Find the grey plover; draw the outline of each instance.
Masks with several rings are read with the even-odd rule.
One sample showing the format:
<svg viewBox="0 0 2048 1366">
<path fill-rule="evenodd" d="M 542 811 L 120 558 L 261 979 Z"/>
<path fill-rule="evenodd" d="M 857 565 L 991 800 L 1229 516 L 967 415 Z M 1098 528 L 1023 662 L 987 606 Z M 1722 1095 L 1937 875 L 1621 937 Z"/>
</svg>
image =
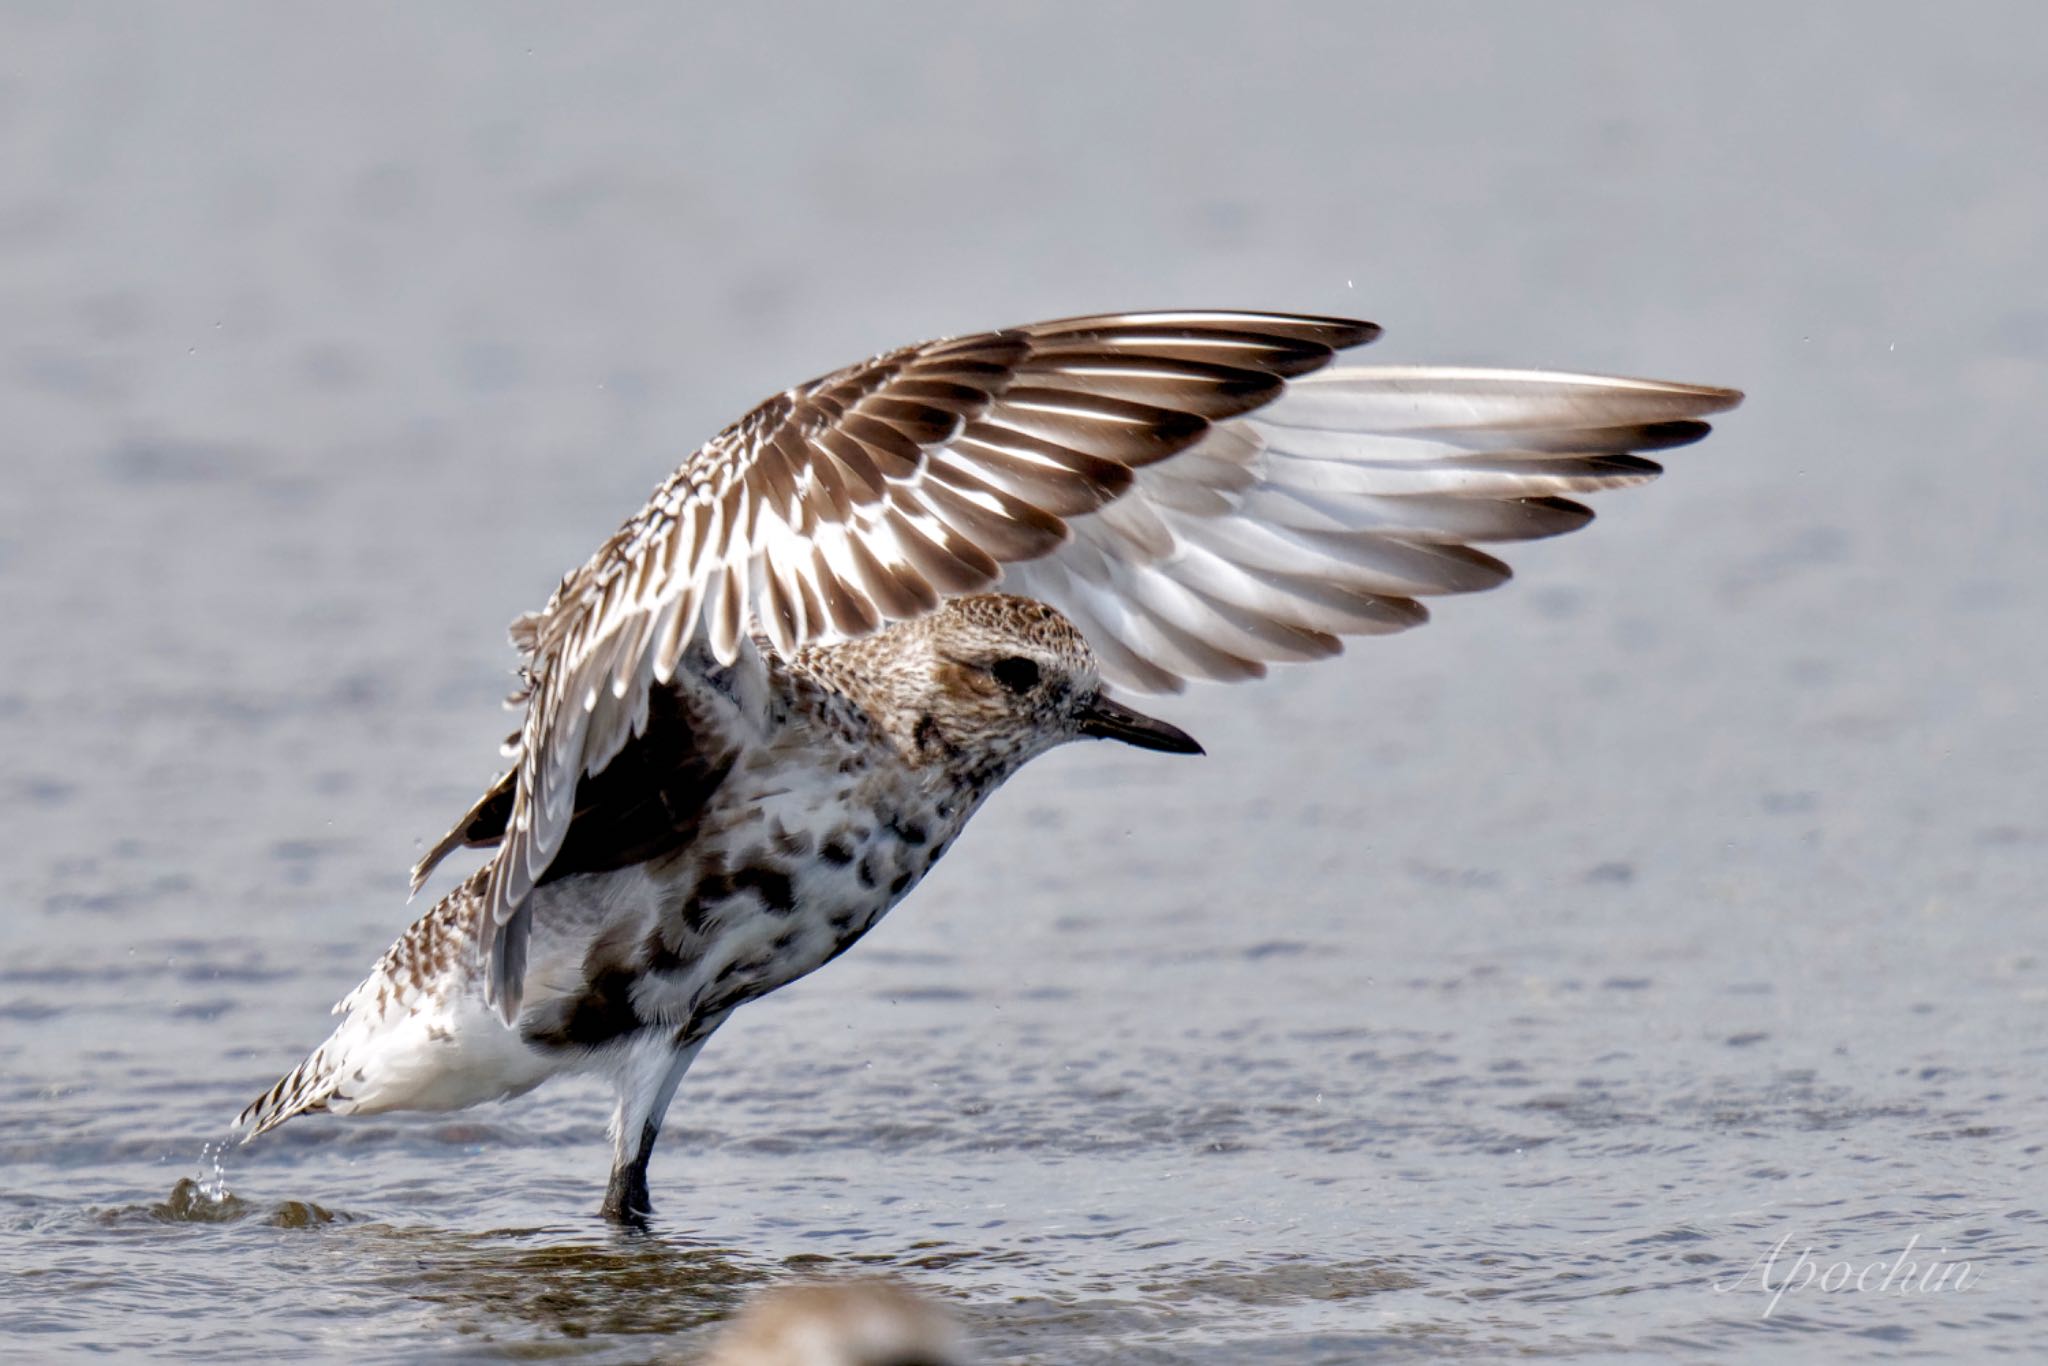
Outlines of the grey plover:
<svg viewBox="0 0 2048 1366">
<path fill-rule="evenodd" d="M 1082 736 L 1197 754 L 1193 739 L 1104 691 L 1176 692 L 1189 680 L 1249 680 L 1273 663 L 1335 656 L 1342 636 L 1396 633 L 1426 620 L 1418 597 L 1491 588 L 1509 571 L 1475 545 L 1544 537 L 1581 527 L 1592 513 L 1568 496 L 1647 483 L 1660 468 L 1638 453 L 1693 442 L 1741 395 L 1728 389 L 1587 375 L 1427 366 L 1360 368 L 1329 363 L 1379 333 L 1365 321 L 1265 313 L 1185 310 L 1076 318 L 903 347 L 779 393 L 706 443 L 512 635 L 523 656 L 510 768 L 414 869 L 414 889 L 457 847 L 495 852 L 409 929 L 340 1005 L 333 1035 L 240 1116 L 252 1138 L 301 1113 L 455 1109 L 522 1093 L 560 1072 L 600 1071 L 617 1085 L 607 1215 L 632 1220 L 648 1211 L 647 1164 L 670 1099 L 697 1052 L 736 1008 L 818 968 L 848 948 L 916 884 L 990 794 L 1035 755 Z"/>
</svg>

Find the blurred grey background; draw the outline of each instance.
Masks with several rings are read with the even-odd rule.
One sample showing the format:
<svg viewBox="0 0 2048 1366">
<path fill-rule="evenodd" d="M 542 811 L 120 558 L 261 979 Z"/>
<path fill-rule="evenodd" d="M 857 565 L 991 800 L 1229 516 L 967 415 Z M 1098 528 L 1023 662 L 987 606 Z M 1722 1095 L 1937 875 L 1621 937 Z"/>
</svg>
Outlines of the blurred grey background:
<svg viewBox="0 0 2048 1366">
<path fill-rule="evenodd" d="M 421 1351 L 460 1321 L 507 1340 L 560 1333 L 551 1308 L 466 1290 L 500 1267 L 478 1249 L 437 1300 L 411 1278 L 448 1248 L 161 1233 L 156 1203 L 236 1105 L 325 1031 L 324 1009 L 405 923 L 404 867 L 493 774 L 512 657 L 502 637 L 691 447 L 771 390 L 901 341 L 1069 313 L 1171 305 L 1286 308 L 1372 317 L 1388 335 L 1365 357 L 1609 370 L 1745 387 L 1751 400 L 1650 490 L 1605 499 L 1589 532 L 1515 553 L 1520 582 L 1338 663 L 1168 705 L 1212 750 L 1200 769 L 1088 750 L 1038 764 L 860 953 L 736 1020 L 692 1075 L 655 1177 L 743 1261 L 950 1239 L 986 1261 L 946 1282 L 1000 1356 L 1149 1344 L 1159 1359 L 1316 1360 L 1453 1339 L 1493 1351 L 1793 1347 L 1707 1282 L 1732 1279 L 1783 1232 L 1867 1261 L 1924 1232 L 2001 1267 L 1973 1300 L 1806 1299 L 1804 1350 L 1834 1361 L 1871 1342 L 1965 1355 L 2038 1340 L 2043 971 L 2044 402 L 2048 23 L 2026 4 L 656 6 L 0 5 L 0 692 L 0 1104 L 11 1168 L 0 1264 L 44 1279 L 0 1330 L 150 1350 L 266 1351 L 207 1315 L 173 1326 L 158 1296 L 260 1305 L 314 1351 Z M 601 1162 L 594 1091 L 448 1126 L 319 1131 L 237 1170 L 254 1211 L 319 1200 L 378 1230 L 548 1224 L 573 1245 Z M 1571 1329 L 1545 1309 L 1561 1266 L 1584 1286 Z M 309 1285 L 370 1336 L 329 1337 Z M 591 1302 L 640 1293 L 601 1264 Z M 587 1350 L 637 1353 L 630 1322 Z"/>
</svg>

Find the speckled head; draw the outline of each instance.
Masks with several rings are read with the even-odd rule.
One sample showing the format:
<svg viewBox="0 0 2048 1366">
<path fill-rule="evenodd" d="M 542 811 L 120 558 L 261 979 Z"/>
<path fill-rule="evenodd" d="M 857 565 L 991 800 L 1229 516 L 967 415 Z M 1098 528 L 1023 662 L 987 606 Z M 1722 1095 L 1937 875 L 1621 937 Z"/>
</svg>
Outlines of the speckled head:
<svg viewBox="0 0 2048 1366">
<path fill-rule="evenodd" d="M 1178 729 L 1106 698 L 1093 653 L 1078 630 L 1056 610 L 1033 599 L 991 594 L 949 600 L 933 613 L 857 642 L 820 651 L 815 667 L 868 711 L 916 767 L 937 767 L 959 779 L 980 784 L 1000 782 L 1032 758 L 1066 741 L 1088 737 L 1115 738 L 1140 747 L 1176 753 L 1201 753 L 1200 745 Z"/>
</svg>

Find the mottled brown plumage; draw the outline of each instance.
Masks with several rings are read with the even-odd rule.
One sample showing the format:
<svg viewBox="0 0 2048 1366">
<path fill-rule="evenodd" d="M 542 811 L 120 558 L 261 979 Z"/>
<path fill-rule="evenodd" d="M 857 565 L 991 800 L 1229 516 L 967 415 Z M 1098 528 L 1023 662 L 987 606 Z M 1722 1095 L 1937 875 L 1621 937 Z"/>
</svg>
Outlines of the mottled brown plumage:
<svg viewBox="0 0 2048 1366">
<path fill-rule="evenodd" d="M 774 396 L 699 449 L 513 636 L 523 656 L 512 767 L 415 867 L 416 887 L 457 847 L 488 849 L 489 861 L 425 915 L 346 1000 L 333 1038 L 243 1114 L 254 1136 L 300 1112 L 455 1108 L 524 1091 L 560 1071 L 594 1067 L 618 1082 L 610 1213 L 644 1211 L 646 1159 L 674 1088 L 702 1044 L 732 1011 L 841 954 L 914 886 L 988 796 L 1037 753 L 1085 735 L 1192 753 L 1192 739 L 1107 697 L 1102 682 L 1161 692 L 1337 654 L 1342 636 L 1400 631 L 1427 619 L 1420 597 L 1485 589 L 1507 578 L 1507 566 L 1475 546 L 1573 531 L 1592 515 L 1569 495 L 1637 485 L 1659 473 L 1639 452 L 1696 441 L 1733 391 L 1641 380 L 1443 367 L 1325 368 L 1337 352 L 1378 335 L 1368 322 L 1271 314 L 1183 312 L 1077 318 L 897 349 Z"/>
</svg>

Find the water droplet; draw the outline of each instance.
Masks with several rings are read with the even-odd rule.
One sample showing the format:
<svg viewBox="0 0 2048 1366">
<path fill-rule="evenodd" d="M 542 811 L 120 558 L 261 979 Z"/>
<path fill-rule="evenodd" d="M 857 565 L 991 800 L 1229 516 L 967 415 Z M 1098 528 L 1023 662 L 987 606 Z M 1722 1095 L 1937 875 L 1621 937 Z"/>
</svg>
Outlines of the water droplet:
<svg viewBox="0 0 2048 1366">
<path fill-rule="evenodd" d="M 201 1158 L 204 1171 L 198 1183 L 198 1193 L 208 1201 L 216 1205 L 225 1202 L 229 1196 L 224 1156 L 230 1145 L 230 1140 L 223 1139 L 207 1143 L 202 1149 Z"/>
</svg>

